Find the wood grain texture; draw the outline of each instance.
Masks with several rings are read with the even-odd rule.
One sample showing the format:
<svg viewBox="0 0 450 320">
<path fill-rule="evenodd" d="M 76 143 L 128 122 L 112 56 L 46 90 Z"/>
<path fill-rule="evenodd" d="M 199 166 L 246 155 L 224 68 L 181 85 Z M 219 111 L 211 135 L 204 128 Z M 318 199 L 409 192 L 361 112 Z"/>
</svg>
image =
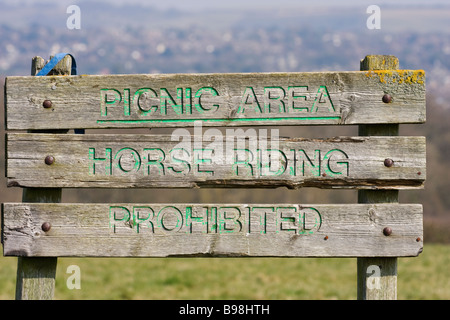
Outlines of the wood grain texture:
<svg viewBox="0 0 450 320">
<path fill-rule="evenodd" d="M 157 127 L 178 127 L 193 126 L 195 120 L 202 120 L 204 126 L 302 125 L 323 125 L 389 123 L 423 123 L 426 117 L 425 106 L 425 72 L 421 70 L 372 70 L 361 72 L 261 73 L 203 74 L 115 75 L 94 75 L 31 77 L 7 77 L 5 82 L 6 116 L 7 129 L 45 129 Z M 388 93 L 392 98 L 391 103 L 384 103 L 381 98 Z M 42 108 L 45 100 L 52 101 L 52 108 Z"/>
<path fill-rule="evenodd" d="M 17 266 L 16 287 L 16 300 L 48 300 L 53 299 L 55 286 L 55 282 L 57 262 L 57 258 L 50 257 L 44 258 L 35 258 L 19 257 Z M 22 202 L 36 202 L 40 203 L 53 202 L 60 202 L 61 198 L 62 190 L 58 188 L 24 188 L 22 195 Z M 65 56 L 48 74 L 70 75 L 72 67 L 72 60 L 69 56 Z M 45 60 L 41 57 L 37 56 L 32 59 L 31 74 L 34 77 L 45 65 Z M 59 131 L 47 130 L 46 133 L 56 133 Z"/>
<path fill-rule="evenodd" d="M 289 257 L 362 257 L 415 256 L 421 253 L 423 233 L 422 226 L 423 210 L 421 205 L 407 204 L 354 204 L 348 205 L 304 204 L 118 204 L 43 204 L 7 203 L 3 205 L 4 239 L 4 254 L 19 256 L 77 256 L 160 257 L 183 256 L 266 256 Z M 45 221 L 51 224 L 50 231 L 44 232 L 41 227 Z M 386 226 L 392 229 L 391 236 L 385 236 L 382 231 Z"/>
<path fill-rule="evenodd" d="M 359 300 L 377 300 L 382 299 L 397 300 L 397 257 L 383 257 L 375 258 L 371 257 L 367 258 L 361 257 L 357 257 L 357 296 Z M 358 203 L 398 203 L 399 190 L 358 190 Z M 372 55 L 374 56 L 367 56 L 361 62 L 360 67 L 361 71 L 387 69 L 398 69 L 399 60 L 394 56 Z M 359 125 L 359 135 L 368 136 L 399 136 L 399 124 L 387 124 L 383 125 Z M 371 283 L 374 275 L 369 270 L 375 270 L 380 271 L 376 275 L 376 286 Z"/>
<path fill-rule="evenodd" d="M 266 187 L 271 188 L 283 186 L 290 188 L 308 187 L 333 188 L 404 189 L 422 188 L 426 177 L 426 156 L 425 137 L 344 137 L 321 139 L 280 138 L 266 141 L 266 148 L 275 150 L 272 158 L 265 157 L 256 149 L 265 143 L 260 139 L 260 145 L 250 145 L 248 139 L 244 139 L 247 144 L 239 147 L 236 140 L 231 139 L 213 146 L 206 138 L 187 137 L 183 140 L 172 141 L 172 136 L 136 135 L 108 135 L 38 134 L 15 133 L 7 135 L 7 177 L 9 186 L 33 187 L 118 188 L 151 188 L 155 187 L 170 188 L 213 187 Z M 44 161 L 47 156 L 54 157 L 54 163 L 48 166 Z M 384 161 L 389 158 L 394 161 L 393 167 L 386 167 Z M 233 142 L 227 150 L 227 141 Z"/>
<path fill-rule="evenodd" d="M 57 262 L 57 257 L 18 257 L 16 284 L 16 300 L 52 300 L 54 296 Z"/>
</svg>

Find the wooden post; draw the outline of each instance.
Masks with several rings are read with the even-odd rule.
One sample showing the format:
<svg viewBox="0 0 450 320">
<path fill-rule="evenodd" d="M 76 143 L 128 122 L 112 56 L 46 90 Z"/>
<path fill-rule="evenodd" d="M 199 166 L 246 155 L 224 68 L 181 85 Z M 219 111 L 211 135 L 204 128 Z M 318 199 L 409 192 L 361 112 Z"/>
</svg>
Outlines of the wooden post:
<svg viewBox="0 0 450 320">
<path fill-rule="evenodd" d="M 397 300 L 397 258 L 357 258 L 357 296 L 359 300 Z M 398 203 L 398 190 L 358 190 L 358 203 Z M 361 61 L 360 70 L 394 70 L 398 69 L 399 65 L 398 59 L 394 56 L 376 55 L 367 56 Z M 396 136 L 399 132 L 399 124 L 390 124 L 388 125 L 359 125 L 359 135 L 364 136 Z"/>
<path fill-rule="evenodd" d="M 18 260 L 16 284 L 16 300 L 49 300 L 53 299 L 54 294 L 57 257 L 43 258 L 35 258 L 19 257 Z M 58 188 L 24 188 L 22 198 L 23 202 L 54 203 L 61 202 L 62 189 Z M 55 67 L 50 74 L 55 75 L 70 75 L 72 60 L 70 56 L 65 56 Z M 32 60 L 31 75 L 35 75 L 44 67 L 45 63 L 44 59 L 40 57 L 34 57 Z M 46 131 L 46 133 L 54 133 L 54 131 Z M 30 131 L 33 132 L 39 132 L 43 133 L 43 131 Z"/>
</svg>

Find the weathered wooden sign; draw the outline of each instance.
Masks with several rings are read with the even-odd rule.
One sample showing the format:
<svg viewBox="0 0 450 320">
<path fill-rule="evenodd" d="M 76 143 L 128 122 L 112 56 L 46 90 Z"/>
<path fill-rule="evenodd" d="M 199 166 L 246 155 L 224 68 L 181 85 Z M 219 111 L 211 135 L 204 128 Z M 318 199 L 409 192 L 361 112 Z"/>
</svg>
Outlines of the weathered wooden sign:
<svg viewBox="0 0 450 320">
<path fill-rule="evenodd" d="M 5 86 L 7 105 L 6 111 L 7 129 L 36 129 L 148 127 L 180 127 L 193 126 L 195 121 L 201 120 L 204 126 L 298 125 L 324 124 L 421 123 L 425 122 L 425 72 L 421 70 L 379 70 L 377 71 L 289 73 L 207 74 L 131 75 L 20 77 L 7 77 Z"/>
<path fill-rule="evenodd" d="M 322 139 L 281 138 L 274 140 L 243 136 L 241 140 L 235 138 L 211 141 L 208 137 L 136 135 L 93 135 L 9 133 L 7 137 L 7 177 L 9 186 L 36 187 L 100 187 L 104 188 L 153 187 L 169 187 L 176 188 L 204 186 L 240 187 L 273 187 L 286 186 L 290 188 L 305 187 L 321 187 L 398 189 L 421 188 L 426 177 L 426 150 L 424 137 L 346 137 Z"/>
<path fill-rule="evenodd" d="M 360 62 L 362 71 L 350 72 L 133 75 L 7 77 L 5 83 L 6 147 L 6 176 L 9 187 L 24 187 L 23 203 L 6 203 L 2 205 L 2 241 L 5 256 L 18 256 L 18 297 L 52 298 L 57 260 L 49 257 L 69 256 L 134 257 L 211 256 L 333 257 L 358 257 L 358 296 L 396 298 L 396 257 L 417 256 L 423 248 L 423 207 L 416 204 L 398 204 L 398 190 L 423 188 L 426 177 L 426 137 L 398 137 L 398 123 L 425 123 L 425 73 L 421 70 L 398 70 L 398 59 L 392 56 L 368 56 Z M 62 188 L 126 188 L 283 187 L 358 188 L 358 204 L 206 204 L 154 203 L 60 204 Z M 315 139 L 281 138 L 266 129 L 236 129 L 230 127 L 302 125 L 348 125 L 359 124 L 360 136 Z M 142 127 L 174 127 L 171 136 L 143 134 L 131 129 L 125 134 L 118 130 L 111 134 L 66 134 L 69 129 L 138 128 Z M 373 265 L 380 270 L 380 290 L 373 291 L 367 284 Z M 64 73 L 69 73 L 71 58 L 58 62 Z M 42 69 L 45 60 L 39 57 L 34 60 L 32 70 Z M 203 133 L 201 127 L 225 126 L 222 131 L 212 128 Z M 28 130 L 27 133 L 12 133 L 11 130 Z M 43 287 L 37 294 L 33 287 Z M 43 260 L 26 257 L 48 257 Z"/>
<path fill-rule="evenodd" d="M 47 204 L 7 203 L 3 205 L 4 229 L 3 235 L 4 255 L 35 256 L 112 256 L 157 257 L 180 256 L 273 256 L 310 257 L 417 256 L 422 250 L 422 205 L 378 204 L 351 205 L 247 204 Z"/>
</svg>

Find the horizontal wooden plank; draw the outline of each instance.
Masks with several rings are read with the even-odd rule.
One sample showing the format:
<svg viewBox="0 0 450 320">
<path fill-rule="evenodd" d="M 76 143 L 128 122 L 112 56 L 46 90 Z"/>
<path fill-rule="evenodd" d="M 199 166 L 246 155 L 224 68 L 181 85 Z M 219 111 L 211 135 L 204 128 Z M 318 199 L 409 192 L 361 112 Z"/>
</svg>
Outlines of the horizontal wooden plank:
<svg viewBox="0 0 450 320">
<path fill-rule="evenodd" d="M 35 187 L 47 187 L 152 188 L 233 187 L 266 187 L 271 188 L 283 186 L 290 188 L 308 187 L 331 188 L 407 189 L 422 188 L 426 177 L 426 150 L 424 137 L 342 137 L 327 139 L 309 139 L 291 138 L 265 139 L 266 132 L 240 131 L 238 135 L 210 136 L 109 135 L 45 134 L 13 133 L 7 134 L 7 172 L 8 186 Z M 392 159 L 392 167 L 385 166 L 385 159 Z M 53 164 L 47 164 L 45 159 L 54 159 Z M 257 132 L 254 137 L 249 134 Z"/>
<path fill-rule="evenodd" d="M 56 204 L 6 203 L 3 207 L 3 237 L 4 255 L 21 256 L 60 256 L 145 257 L 196 256 L 264 256 L 289 257 L 361 257 L 416 256 L 423 250 L 422 205 L 402 204 L 301 205 L 297 204 L 107 204 Z M 390 228 L 391 234 L 386 236 L 385 228 Z"/>
<path fill-rule="evenodd" d="M 201 120 L 204 126 L 302 125 L 323 124 L 328 125 L 386 123 L 423 123 L 425 119 L 425 72 L 421 70 L 380 70 L 376 71 L 285 73 L 179 74 L 135 75 L 95 75 L 28 77 L 6 77 L 6 129 L 60 129 L 85 128 L 164 127 L 175 127 L 194 126 L 195 120 Z M 383 102 L 385 93 L 392 97 L 389 103 Z"/>
</svg>

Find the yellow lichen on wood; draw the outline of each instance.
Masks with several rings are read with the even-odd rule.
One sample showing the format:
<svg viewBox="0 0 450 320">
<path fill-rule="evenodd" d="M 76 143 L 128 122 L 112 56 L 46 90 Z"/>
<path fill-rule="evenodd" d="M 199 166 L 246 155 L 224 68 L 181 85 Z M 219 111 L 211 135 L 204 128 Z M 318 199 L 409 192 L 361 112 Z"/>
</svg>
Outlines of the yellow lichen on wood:
<svg viewBox="0 0 450 320">
<path fill-rule="evenodd" d="M 399 69 L 399 60 L 395 56 L 389 55 L 368 55 L 360 62 L 361 66 L 360 70 L 394 70 Z"/>
<path fill-rule="evenodd" d="M 416 83 L 419 84 L 425 84 L 425 70 L 371 70 L 366 72 L 366 76 L 371 78 L 377 75 L 379 80 L 382 83 L 394 83 L 403 84 L 401 83 L 412 84 Z"/>
</svg>

